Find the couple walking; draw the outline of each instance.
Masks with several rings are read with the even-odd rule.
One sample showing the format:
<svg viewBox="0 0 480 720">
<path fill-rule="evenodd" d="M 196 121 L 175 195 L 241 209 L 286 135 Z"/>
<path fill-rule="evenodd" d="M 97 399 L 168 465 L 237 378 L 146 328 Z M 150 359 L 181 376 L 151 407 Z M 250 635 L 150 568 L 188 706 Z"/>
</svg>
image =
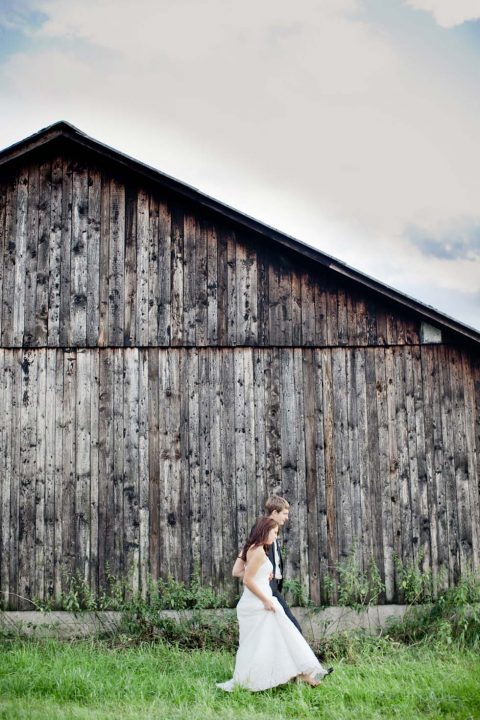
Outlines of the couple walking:
<svg viewBox="0 0 480 720">
<path fill-rule="evenodd" d="M 239 624 L 239 642 L 233 679 L 216 685 L 223 690 L 232 691 L 236 685 L 254 691 L 261 691 L 286 683 L 294 677 L 313 686 L 318 685 L 321 679 L 331 671 L 323 668 L 302 635 L 300 627 L 281 594 L 283 564 L 277 540 L 278 531 L 289 518 L 289 503 L 281 496 L 271 496 L 265 505 L 266 515 L 257 521 L 233 567 L 232 574 L 243 579 L 244 590 L 237 607 L 237 616 Z"/>
</svg>

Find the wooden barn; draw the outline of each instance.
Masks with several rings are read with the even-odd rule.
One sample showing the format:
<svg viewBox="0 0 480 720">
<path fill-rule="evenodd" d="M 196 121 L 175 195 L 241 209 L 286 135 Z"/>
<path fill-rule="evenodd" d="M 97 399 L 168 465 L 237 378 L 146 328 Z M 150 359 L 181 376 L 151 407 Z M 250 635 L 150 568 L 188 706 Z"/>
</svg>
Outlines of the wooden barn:
<svg viewBox="0 0 480 720">
<path fill-rule="evenodd" d="M 271 491 L 282 492 L 292 504 L 291 521 L 285 531 L 288 575 L 306 586 L 314 603 L 322 600 L 323 579 L 355 546 L 360 566 L 367 567 L 374 558 L 386 586 L 385 601 L 402 600 L 395 557 L 418 563 L 442 583 L 454 583 L 472 566 L 480 565 L 480 333 L 203 194 L 88 137 L 62 121 L 0 152 L 0 588 L 4 608 L 30 607 L 24 597 L 59 600 L 68 576 L 78 572 L 94 590 L 104 586 L 107 574 L 128 576 L 133 588 L 144 589 L 149 575 L 187 579 L 197 565 L 205 582 L 233 589 L 230 569 L 241 542 Z"/>
</svg>

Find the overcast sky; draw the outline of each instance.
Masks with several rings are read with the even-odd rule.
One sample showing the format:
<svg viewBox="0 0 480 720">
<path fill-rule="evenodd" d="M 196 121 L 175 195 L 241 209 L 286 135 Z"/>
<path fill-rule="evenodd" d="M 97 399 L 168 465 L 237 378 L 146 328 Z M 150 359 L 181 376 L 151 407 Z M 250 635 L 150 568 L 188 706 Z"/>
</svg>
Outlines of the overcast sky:
<svg viewBox="0 0 480 720">
<path fill-rule="evenodd" d="M 36 0 L 0 0 L 0 147 L 4 147 L 56 121 L 67 120 L 91 136 L 317 248 L 479 330 L 480 321 L 480 0 L 295 0 Z"/>
</svg>

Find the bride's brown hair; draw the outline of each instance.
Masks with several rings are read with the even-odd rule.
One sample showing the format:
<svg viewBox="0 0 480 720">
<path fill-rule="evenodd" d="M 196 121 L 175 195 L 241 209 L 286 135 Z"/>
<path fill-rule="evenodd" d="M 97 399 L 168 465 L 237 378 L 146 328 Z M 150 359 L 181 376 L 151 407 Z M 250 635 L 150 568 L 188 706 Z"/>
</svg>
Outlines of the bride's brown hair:
<svg viewBox="0 0 480 720">
<path fill-rule="evenodd" d="M 270 531 L 274 528 L 279 526 L 276 521 L 269 517 L 261 517 L 252 529 L 248 538 L 239 557 L 246 562 L 248 549 L 253 546 L 263 546 L 266 553 L 268 550 L 267 542 Z"/>
</svg>

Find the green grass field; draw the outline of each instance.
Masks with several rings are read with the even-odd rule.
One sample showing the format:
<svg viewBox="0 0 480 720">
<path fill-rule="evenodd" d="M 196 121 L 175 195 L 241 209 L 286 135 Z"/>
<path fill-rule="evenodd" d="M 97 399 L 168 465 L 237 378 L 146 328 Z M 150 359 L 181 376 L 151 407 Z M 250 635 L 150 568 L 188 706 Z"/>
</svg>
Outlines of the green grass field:
<svg viewBox="0 0 480 720">
<path fill-rule="evenodd" d="M 480 659 L 475 651 L 435 650 L 427 646 L 411 647 L 389 643 L 367 643 L 348 660 L 333 660 L 335 671 L 317 688 L 294 684 L 254 695 L 241 689 L 230 695 L 215 688 L 215 682 L 231 677 L 234 657 L 224 652 L 182 651 L 161 644 L 114 648 L 106 642 L 0 641 L 0 718 L 38 720 L 76 719 L 121 720 L 158 718 L 164 720 L 229 718 L 237 720 L 294 718 L 340 720 L 365 720 L 397 718 L 404 720 L 449 718 L 480 720 Z"/>
</svg>

